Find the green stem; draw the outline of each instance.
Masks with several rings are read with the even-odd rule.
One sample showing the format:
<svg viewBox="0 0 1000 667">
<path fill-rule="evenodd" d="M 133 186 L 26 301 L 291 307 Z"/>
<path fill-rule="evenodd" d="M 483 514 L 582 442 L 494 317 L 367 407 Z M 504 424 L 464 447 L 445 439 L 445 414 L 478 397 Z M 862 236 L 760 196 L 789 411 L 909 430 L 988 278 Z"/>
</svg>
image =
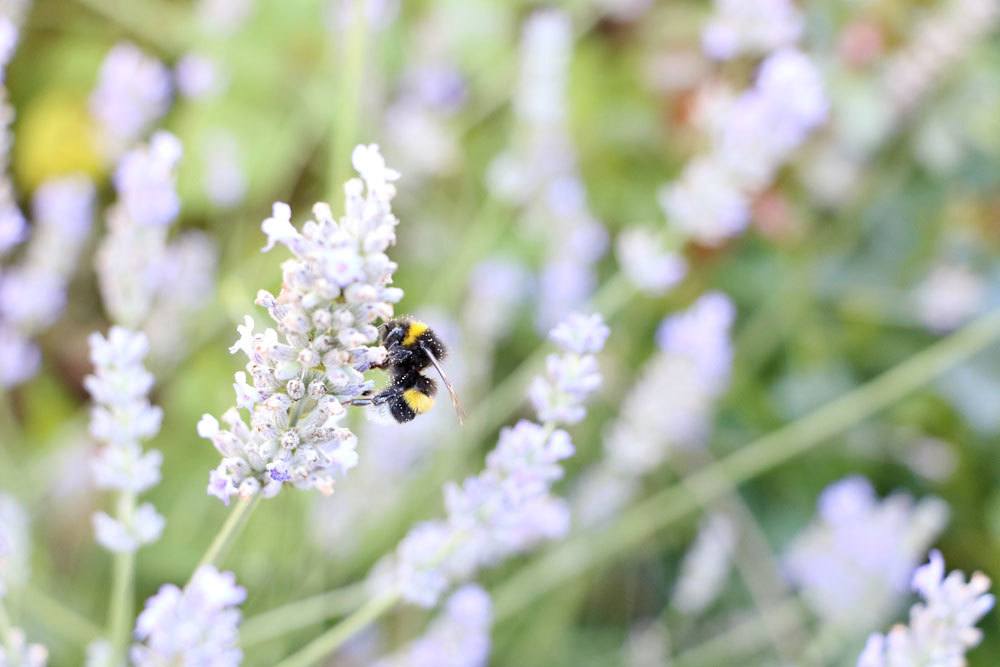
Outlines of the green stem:
<svg viewBox="0 0 1000 667">
<path fill-rule="evenodd" d="M 363 82 L 368 27 L 364 0 L 350 0 L 350 23 L 341 53 L 339 91 L 329 158 L 328 187 L 332 205 L 335 211 L 342 210 L 344 197 L 343 186 L 351 154 L 357 139 Z"/>
<path fill-rule="evenodd" d="M 224 556 L 244 527 L 250 516 L 260 501 L 260 495 L 257 494 L 251 498 L 241 498 L 236 502 L 222 527 L 197 565 L 195 570 L 205 565 L 214 565 L 218 566 L 219 562 Z"/>
<path fill-rule="evenodd" d="M 134 608 L 134 583 L 135 551 L 115 552 L 108 625 L 108 634 L 114 657 L 114 661 L 124 663 Z M 121 492 L 118 499 L 117 518 L 124 525 L 130 525 L 136 504 L 136 497 L 132 491 Z"/>
<path fill-rule="evenodd" d="M 307 667 L 318 663 L 335 651 L 348 640 L 391 609 L 399 600 L 399 593 L 392 593 L 371 598 L 367 603 L 348 617 L 325 632 L 297 652 L 281 661 L 276 667 Z"/>
<path fill-rule="evenodd" d="M 499 588 L 495 597 L 497 621 L 507 619 L 528 607 L 540 596 L 572 578 L 626 553 L 659 530 L 693 513 L 703 504 L 720 497 L 733 488 L 803 454 L 885 408 L 994 342 L 1000 334 L 1000 310 L 984 316 L 867 383 L 805 417 L 758 439 L 717 462 L 690 475 L 682 482 L 659 492 L 622 513 L 619 520 L 603 531 L 584 531 L 549 551 L 521 570 Z"/>
<path fill-rule="evenodd" d="M 29 585 L 24 591 L 21 601 L 26 610 L 38 624 L 50 629 L 53 633 L 58 634 L 70 641 L 84 646 L 103 634 L 103 630 L 82 615 L 46 593 Z"/>
<path fill-rule="evenodd" d="M 350 612 L 359 608 L 363 602 L 366 591 L 366 584 L 361 582 L 313 596 L 277 607 L 247 619 L 241 626 L 241 647 L 246 648 Z"/>
</svg>

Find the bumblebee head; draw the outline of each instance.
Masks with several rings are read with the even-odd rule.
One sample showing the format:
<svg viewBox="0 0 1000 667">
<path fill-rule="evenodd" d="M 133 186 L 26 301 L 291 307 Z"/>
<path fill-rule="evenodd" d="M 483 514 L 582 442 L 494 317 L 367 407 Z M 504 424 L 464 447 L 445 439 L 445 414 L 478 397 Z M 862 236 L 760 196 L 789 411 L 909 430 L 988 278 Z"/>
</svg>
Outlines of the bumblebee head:
<svg viewBox="0 0 1000 667">
<path fill-rule="evenodd" d="M 397 319 L 386 322 L 381 325 L 381 339 L 384 346 L 388 347 L 394 344 L 401 344 L 406 335 L 409 328 L 409 322 L 406 320 Z"/>
<path fill-rule="evenodd" d="M 408 348 L 412 347 L 417 344 L 419 337 L 425 332 L 429 331 L 428 325 L 418 320 L 406 318 L 389 321 L 383 325 L 381 337 L 383 345 L 387 347 L 394 345 L 401 345 Z"/>
</svg>

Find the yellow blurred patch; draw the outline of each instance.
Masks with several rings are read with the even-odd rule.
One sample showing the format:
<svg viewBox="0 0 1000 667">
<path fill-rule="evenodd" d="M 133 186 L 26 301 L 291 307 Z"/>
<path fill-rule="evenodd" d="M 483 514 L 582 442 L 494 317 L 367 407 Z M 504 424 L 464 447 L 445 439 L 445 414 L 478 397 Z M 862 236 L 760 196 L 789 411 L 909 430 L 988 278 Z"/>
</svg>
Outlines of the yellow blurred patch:
<svg viewBox="0 0 1000 667">
<path fill-rule="evenodd" d="M 410 322 L 406 335 L 401 344 L 405 347 L 413 346 L 416 342 L 417 338 L 429 328 L 425 323 L 415 320 Z"/>
<path fill-rule="evenodd" d="M 434 402 L 433 398 L 422 393 L 415 389 L 408 389 L 403 392 L 403 397 L 408 406 L 412 409 L 414 413 L 419 414 L 425 413 L 433 407 Z"/>
<path fill-rule="evenodd" d="M 31 191 L 43 182 L 49 179 L 74 173 L 82 173 L 97 179 L 103 174 L 104 166 L 96 139 L 96 130 L 87 108 L 85 99 L 62 91 L 52 91 L 33 100 L 19 111 L 20 122 L 14 141 L 14 169 L 25 190 Z"/>
</svg>

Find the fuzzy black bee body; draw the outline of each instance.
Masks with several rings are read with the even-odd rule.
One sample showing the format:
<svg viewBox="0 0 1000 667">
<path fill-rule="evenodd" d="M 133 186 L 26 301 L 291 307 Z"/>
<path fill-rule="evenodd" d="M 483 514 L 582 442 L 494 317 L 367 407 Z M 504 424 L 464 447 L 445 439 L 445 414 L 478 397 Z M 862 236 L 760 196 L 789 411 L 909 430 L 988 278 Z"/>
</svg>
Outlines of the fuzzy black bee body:
<svg viewBox="0 0 1000 667">
<path fill-rule="evenodd" d="M 447 348 L 438 336 L 426 323 L 410 318 L 398 318 L 385 323 L 382 328 L 382 343 L 387 351 L 386 361 L 381 367 L 388 370 L 391 380 L 390 385 L 370 398 L 373 405 L 387 405 L 390 414 L 397 422 L 404 423 L 432 409 L 437 388 L 435 381 L 423 374 L 424 370 L 431 366 L 439 373 L 451 397 L 461 422 L 464 415 L 454 390 L 439 363 L 447 354 Z"/>
<path fill-rule="evenodd" d="M 434 363 L 432 358 L 441 361 L 447 356 L 447 350 L 444 344 L 434 331 L 426 324 L 417 320 L 405 318 L 388 321 L 383 327 L 382 342 L 388 352 L 386 364 L 393 375 L 402 375 L 421 371 Z"/>
<path fill-rule="evenodd" d="M 418 372 L 396 375 L 390 385 L 372 398 L 373 405 L 385 405 L 395 421 L 403 423 L 413 420 L 417 415 L 425 413 L 433 407 L 434 399 L 437 389 L 435 382 L 431 379 Z"/>
</svg>

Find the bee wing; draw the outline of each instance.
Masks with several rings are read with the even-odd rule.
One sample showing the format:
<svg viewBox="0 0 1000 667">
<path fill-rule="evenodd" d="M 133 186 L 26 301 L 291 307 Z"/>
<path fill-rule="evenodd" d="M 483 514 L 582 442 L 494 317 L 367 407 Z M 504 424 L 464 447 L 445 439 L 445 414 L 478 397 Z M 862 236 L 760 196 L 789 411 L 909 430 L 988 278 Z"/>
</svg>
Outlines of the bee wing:
<svg viewBox="0 0 1000 667">
<path fill-rule="evenodd" d="M 458 418 L 459 424 L 464 424 L 465 414 L 464 410 L 458 398 L 456 391 L 444 372 L 438 360 L 431 350 L 424 345 L 420 346 L 426 353 L 431 363 L 440 376 L 449 394 Z"/>
</svg>

